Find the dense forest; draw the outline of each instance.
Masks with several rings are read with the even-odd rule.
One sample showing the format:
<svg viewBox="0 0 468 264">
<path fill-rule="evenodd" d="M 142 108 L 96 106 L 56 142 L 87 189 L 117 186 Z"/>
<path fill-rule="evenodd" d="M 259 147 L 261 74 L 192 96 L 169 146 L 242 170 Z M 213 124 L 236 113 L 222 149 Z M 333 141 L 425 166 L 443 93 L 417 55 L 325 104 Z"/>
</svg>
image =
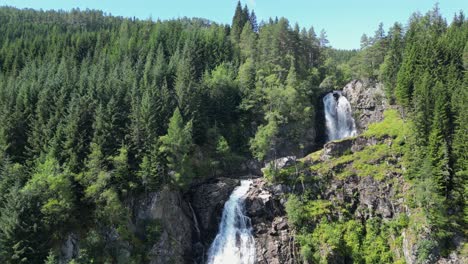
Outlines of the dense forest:
<svg viewBox="0 0 468 264">
<path fill-rule="evenodd" d="M 118 261 L 117 249 L 105 245 L 103 231 L 112 226 L 122 239 L 136 248 L 125 262 L 145 263 L 145 252 L 161 228 L 156 222 L 148 224 L 147 236 L 137 236 L 126 228 L 132 213 L 127 206 L 132 197 L 168 186 L 185 191 L 195 182 L 222 174 L 232 174 L 245 161 L 255 159 L 262 162 L 292 154 L 303 156 L 321 146 L 321 117 L 317 115 L 323 94 L 357 78 L 383 83 L 388 100 L 399 107 L 402 117 L 410 123 L 411 135 L 403 141 L 407 167 L 405 177 L 415 184 L 414 207 L 419 207 L 433 230 L 433 239 L 425 242 L 428 250 L 438 244 L 450 250 L 450 238 L 466 229 L 468 214 L 465 204 L 468 167 L 468 21 L 460 11 L 448 24 L 436 7 L 426 15 L 415 13 L 404 26 L 396 22 L 386 33 L 381 23 L 373 36 L 362 35 L 360 50 L 349 51 L 330 48 L 324 29 L 318 35 L 313 28 L 307 29 L 289 23 L 286 18 L 273 18 L 268 21 L 257 21 L 255 13 L 238 4 L 231 25 L 223 25 L 207 20 L 186 18 L 164 21 L 141 20 L 116 17 L 95 10 L 49 11 L 21 10 L 10 7 L 0 7 L 0 263 L 55 263 L 57 248 L 71 229 L 81 234 L 80 254 L 75 263 L 114 263 Z M 357 263 L 384 263 L 390 259 L 377 260 L 360 255 L 352 258 Z M 308 221 L 297 221 L 297 229 L 305 229 Z M 304 251 L 304 258 L 314 262 L 314 256 Z M 302 244 L 312 248 L 315 242 L 306 239 Z M 297 203 L 307 203 L 305 197 L 295 197 Z"/>
</svg>

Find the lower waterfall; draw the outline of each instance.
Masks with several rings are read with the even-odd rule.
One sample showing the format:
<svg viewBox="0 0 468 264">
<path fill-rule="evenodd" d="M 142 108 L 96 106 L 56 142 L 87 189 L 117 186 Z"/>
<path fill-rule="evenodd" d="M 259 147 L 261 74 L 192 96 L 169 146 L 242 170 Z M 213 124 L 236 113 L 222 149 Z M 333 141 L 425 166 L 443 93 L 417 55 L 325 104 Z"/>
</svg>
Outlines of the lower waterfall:
<svg viewBox="0 0 468 264">
<path fill-rule="evenodd" d="M 346 97 L 342 95 L 340 91 L 335 91 L 327 94 L 323 99 L 325 114 L 326 123 L 327 141 L 336 140 L 356 135 L 357 133 L 356 129 L 355 122 L 352 116 L 352 112 L 350 104 Z"/>
<path fill-rule="evenodd" d="M 244 213 L 245 208 L 244 207 L 245 195 L 248 191 L 252 182 L 251 180 L 242 180 L 240 185 L 235 189 L 224 206 L 222 217 L 218 233 L 211 246 L 208 252 L 208 257 L 207 264 L 214 264 L 228 263 L 237 264 L 253 264 L 255 261 L 255 242 L 252 233 L 252 229 L 250 219 Z"/>
</svg>

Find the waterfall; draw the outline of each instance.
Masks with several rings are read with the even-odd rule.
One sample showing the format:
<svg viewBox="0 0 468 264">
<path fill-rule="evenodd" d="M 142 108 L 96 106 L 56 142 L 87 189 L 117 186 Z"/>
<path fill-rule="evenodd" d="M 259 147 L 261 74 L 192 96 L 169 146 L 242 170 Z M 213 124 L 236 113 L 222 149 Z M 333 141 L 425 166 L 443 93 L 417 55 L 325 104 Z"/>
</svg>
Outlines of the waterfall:
<svg viewBox="0 0 468 264">
<path fill-rule="evenodd" d="M 323 99 L 325 114 L 326 123 L 327 141 L 331 141 L 357 135 L 357 133 L 354 120 L 352 116 L 351 106 L 348 100 L 344 97 L 340 91 L 335 91 L 327 94 Z"/>
<path fill-rule="evenodd" d="M 249 189 L 252 182 L 251 180 L 242 180 L 241 185 L 236 188 L 230 196 L 224 207 L 221 221 L 218 233 L 208 252 L 208 264 L 234 263 L 239 264 L 253 264 L 255 260 L 255 242 L 251 232 L 252 230 L 250 220 L 244 213 L 244 207 L 245 195 Z"/>
</svg>

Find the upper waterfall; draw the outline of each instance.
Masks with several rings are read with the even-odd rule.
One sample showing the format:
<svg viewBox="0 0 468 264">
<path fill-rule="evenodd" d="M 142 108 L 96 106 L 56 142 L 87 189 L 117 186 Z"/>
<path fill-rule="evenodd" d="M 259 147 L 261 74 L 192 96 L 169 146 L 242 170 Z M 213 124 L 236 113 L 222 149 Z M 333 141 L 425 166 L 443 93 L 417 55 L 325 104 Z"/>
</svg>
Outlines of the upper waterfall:
<svg viewBox="0 0 468 264">
<path fill-rule="evenodd" d="M 344 97 L 340 91 L 334 91 L 327 94 L 323 99 L 325 113 L 326 125 L 327 141 L 335 140 L 340 139 L 347 137 L 354 136 L 357 134 L 355 122 L 352 116 L 352 112 L 350 104 L 346 97 Z"/>
<path fill-rule="evenodd" d="M 244 207 L 245 195 L 248 191 L 252 182 L 251 180 L 242 180 L 240 186 L 236 188 L 230 196 L 224 207 L 221 221 L 218 233 L 208 252 L 208 264 L 234 263 L 239 264 L 253 264 L 255 260 L 255 242 L 252 233 L 250 220 L 244 213 Z"/>
</svg>

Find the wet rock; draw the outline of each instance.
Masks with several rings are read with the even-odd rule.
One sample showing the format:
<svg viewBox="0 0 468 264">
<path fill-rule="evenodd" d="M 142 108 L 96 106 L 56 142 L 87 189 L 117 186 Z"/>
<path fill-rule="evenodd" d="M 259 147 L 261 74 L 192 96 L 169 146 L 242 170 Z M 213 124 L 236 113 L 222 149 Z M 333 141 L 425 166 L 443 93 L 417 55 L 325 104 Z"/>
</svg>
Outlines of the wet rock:
<svg viewBox="0 0 468 264">
<path fill-rule="evenodd" d="M 239 180 L 228 178 L 218 178 L 211 181 L 204 183 L 192 188 L 190 195 L 191 204 L 200 225 L 200 231 L 202 234 L 201 239 L 207 248 L 216 235 L 220 223 L 225 202 L 226 202 L 234 189 L 239 184 Z"/>
</svg>

